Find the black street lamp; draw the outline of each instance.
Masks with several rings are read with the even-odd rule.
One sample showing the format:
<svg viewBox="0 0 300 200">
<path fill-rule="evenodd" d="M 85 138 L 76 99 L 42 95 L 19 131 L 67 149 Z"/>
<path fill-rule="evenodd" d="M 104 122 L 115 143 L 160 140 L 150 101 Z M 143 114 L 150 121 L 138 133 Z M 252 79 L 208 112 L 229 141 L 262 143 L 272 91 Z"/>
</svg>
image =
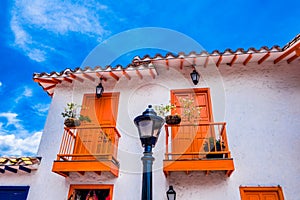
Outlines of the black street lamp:
<svg viewBox="0 0 300 200">
<path fill-rule="evenodd" d="M 176 193 L 174 189 L 173 190 L 173 186 L 169 186 L 169 190 L 166 192 L 168 200 L 176 200 Z"/>
<path fill-rule="evenodd" d="M 139 134 L 142 145 L 144 148 L 144 155 L 141 159 L 143 162 L 143 170 L 142 193 L 142 200 L 152 200 L 152 167 L 154 159 L 152 155 L 152 149 L 155 145 L 157 141 L 161 129 L 164 123 L 164 119 L 158 116 L 157 115 L 155 111 L 153 109 L 151 105 L 149 105 L 147 109 L 141 114 L 143 115 L 137 116 L 134 120 L 134 122 L 138 129 Z"/>
</svg>

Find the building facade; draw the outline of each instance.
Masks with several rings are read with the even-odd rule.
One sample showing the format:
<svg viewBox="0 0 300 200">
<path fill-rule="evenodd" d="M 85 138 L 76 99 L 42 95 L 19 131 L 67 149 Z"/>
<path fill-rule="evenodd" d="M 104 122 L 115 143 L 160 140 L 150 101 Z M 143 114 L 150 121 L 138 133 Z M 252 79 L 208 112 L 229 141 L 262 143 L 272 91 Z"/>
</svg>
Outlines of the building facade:
<svg viewBox="0 0 300 200">
<path fill-rule="evenodd" d="M 177 125 L 164 124 L 156 145 L 153 149 L 155 160 L 153 164 L 153 199 L 167 199 L 166 192 L 171 184 L 176 192 L 176 199 L 202 199 L 259 200 L 263 199 L 278 200 L 286 199 L 297 200 L 300 195 L 297 185 L 300 179 L 299 155 L 300 139 L 298 132 L 300 128 L 300 58 L 300 39 L 299 35 L 282 48 L 278 47 L 231 51 L 206 53 L 173 54 L 139 57 L 134 58 L 131 64 L 123 67 L 109 67 L 79 68 L 74 70 L 66 69 L 59 73 L 35 73 L 33 79 L 51 96 L 52 100 L 38 152 L 38 156 L 42 158 L 38 168 L 30 173 L 5 171 L 1 175 L 0 186 L 30 186 L 27 199 L 83 199 L 95 195 L 98 199 L 131 200 L 141 199 L 142 183 L 142 164 L 141 160 L 143 149 L 133 119 L 144 111 L 148 105 L 158 106 L 171 104 L 175 106 L 170 113 L 181 115 L 181 122 Z M 65 126 L 61 114 L 69 102 L 80 104 L 79 113 L 90 118 L 91 122 L 81 122 L 80 126 L 70 128 Z M 195 69 L 201 77 L 196 85 L 191 80 L 190 74 Z M 95 94 L 95 88 L 101 82 L 104 89 L 102 96 L 98 99 Z M 184 113 L 195 108 L 197 112 L 191 115 Z"/>
</svg>

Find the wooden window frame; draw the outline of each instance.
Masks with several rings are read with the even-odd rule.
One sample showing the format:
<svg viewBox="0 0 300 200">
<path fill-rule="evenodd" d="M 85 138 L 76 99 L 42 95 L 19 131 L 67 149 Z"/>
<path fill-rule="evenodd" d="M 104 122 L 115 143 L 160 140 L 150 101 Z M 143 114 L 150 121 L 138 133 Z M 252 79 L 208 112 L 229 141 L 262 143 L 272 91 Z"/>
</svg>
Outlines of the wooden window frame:
<svg viewBox="0 0 300 200">
<path fill-rule="evenodd" d="M 279 186 L 240 186 L 240 190 L 241 200 L 244 200 L 245 198 L 246 192 L 277 192 L 279 200 L 284 200 L 284 197 L 283 192 L 281 186 L 277 185 Z"/>
<path fill-rule="evenodd" d="M 77 189 L 78 190 L 83 189 L 98 190 L 105 189 L 109 189 L 110 192 L 109 193 L 110 199 L 113 199 L 113 185 L 109 185 L 95 184 L 72 184 L 69 189 L 68 198 L 67 198 L 68 200 L 73 193 L 73 191 Z"/>
</svg>

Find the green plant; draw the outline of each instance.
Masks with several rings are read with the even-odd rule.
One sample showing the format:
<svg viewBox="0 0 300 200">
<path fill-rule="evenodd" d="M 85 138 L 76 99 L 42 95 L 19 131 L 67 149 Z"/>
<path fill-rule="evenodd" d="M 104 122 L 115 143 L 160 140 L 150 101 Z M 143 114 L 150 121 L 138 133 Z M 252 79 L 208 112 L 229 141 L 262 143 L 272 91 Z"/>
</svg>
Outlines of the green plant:
<svg viewBox="0 0 300 200">
<path fill-rule="evenodd" d="M 162 104 L 161 105 L 157 106 L 159 105 L 154 106 L 154 108 L 158 115 L 164 117 L 171 114 L 171 110 L 174 109 L 176 109 L 176 106 L 172 104 L 165 104 L 167 105 Z"/>
<path fill-rule="evenodd" d="M 63 111 L 61 114 L 65 119 L 70 118 L 79 119 L 77 120 L 91 122 L 91 119 L 87 116 L 83 116 L 85 115 L 78 114 L 78 112 L 81 107 L 81 105 L 77 105 L 76 103 L 70 102 L 72 103 L 67 103 L 67 105 L 64 109 L 64 113 Z"/>
<path fill-rule="evenodd" d="M 201 107 L 197 107 L 193 98 L 182 97 L 181 99 L 180 97 L 180 101 L 182 109 L 182 116 L 186 118 L 187 120 L 191 122 L 195 122 L 196 119 L 199 118 L 200 114 Z"/>
</svg>

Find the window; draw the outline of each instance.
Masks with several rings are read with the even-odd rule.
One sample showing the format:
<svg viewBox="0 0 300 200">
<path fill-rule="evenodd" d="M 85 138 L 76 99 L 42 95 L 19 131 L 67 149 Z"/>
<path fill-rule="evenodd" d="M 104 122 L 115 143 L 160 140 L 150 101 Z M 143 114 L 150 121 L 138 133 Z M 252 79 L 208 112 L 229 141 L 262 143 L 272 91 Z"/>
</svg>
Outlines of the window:
<svg viewBox="0 0 300 200">
<path fill-rule="evenodd" d="M 70 188 L 68 196 L 68 200 L 112 200 L 113 185 L 71 185 Z"/>
<path fill-rule="evenodd" d="M 270 187 L 263 187 L 257 186 L 259 187 L 240 187 L 241 200 L 284 200 L 282 189 L 280 186 Z"/>
</svg>

